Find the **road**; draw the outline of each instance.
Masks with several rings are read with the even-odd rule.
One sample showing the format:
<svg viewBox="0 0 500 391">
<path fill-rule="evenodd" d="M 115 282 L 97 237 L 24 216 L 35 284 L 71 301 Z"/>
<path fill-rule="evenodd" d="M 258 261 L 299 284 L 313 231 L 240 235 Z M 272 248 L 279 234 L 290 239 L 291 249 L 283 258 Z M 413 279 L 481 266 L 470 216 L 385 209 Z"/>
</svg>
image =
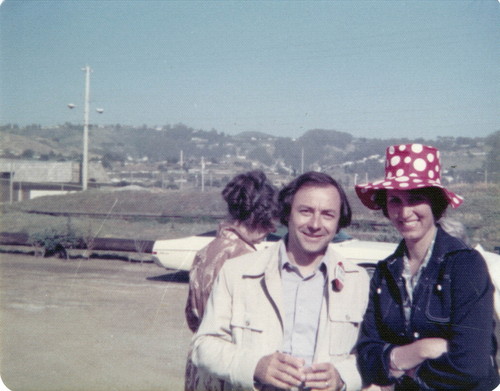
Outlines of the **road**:
<svg viewBox="0 0 500 391">
<path fill-rule="evenodd" d="M 188 288 L 186 275 L 171 273 L 151 263 L 132 263 L 120 260 L 90 259 L 76 259 L 66 260 L 0 253 L 0 282 L 1 286 L 0 311 L 1 352 L 0 373 L 7 389 L 25 391 L 89 391 L 118 391 L 183 390 L 185 358 L 191 335 L 184 318 L 184 308 Z"/>
</svg>

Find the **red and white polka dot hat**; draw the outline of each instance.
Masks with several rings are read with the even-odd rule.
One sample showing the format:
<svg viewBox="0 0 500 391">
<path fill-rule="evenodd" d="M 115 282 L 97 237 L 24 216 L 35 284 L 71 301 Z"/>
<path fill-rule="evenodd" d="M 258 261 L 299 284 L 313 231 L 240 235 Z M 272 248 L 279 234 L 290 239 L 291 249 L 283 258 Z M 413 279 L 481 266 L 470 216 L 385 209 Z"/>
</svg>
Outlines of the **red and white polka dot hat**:
<svg viewBox="0 0 500 391">
<path fill-rule="evenodd" d="M 460 206 L 463 201 L 462 197 L 446 189 L 441 183 L 441 173 L 440 153 L 436 148 L 419 144 L 404 144 L 387 147 L 386 156 L 385 179 L 366 184 L 356 185 L 355 189 L 358 196 L 364 205 L 371 209 L 380 209 L 380 206 L 374 202 L 375 195 L 378 190 L 394 189 L 399 190 L 408 190 L 427 187 L 438 187 L 442 190 L 450 205 L 454 208 Z"/>
</svg>

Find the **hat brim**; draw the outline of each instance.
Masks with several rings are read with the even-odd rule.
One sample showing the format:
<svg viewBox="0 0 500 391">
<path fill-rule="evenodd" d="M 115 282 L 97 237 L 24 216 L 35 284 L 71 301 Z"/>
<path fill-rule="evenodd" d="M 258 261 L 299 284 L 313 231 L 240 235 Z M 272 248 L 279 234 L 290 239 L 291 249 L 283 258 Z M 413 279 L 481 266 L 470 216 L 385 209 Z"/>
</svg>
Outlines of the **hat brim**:
<svg viewBox="0 0 500 391">
<path fill-rule="evenodd" d="M 419 178 L 398 177 L 394 178 L 381 180 L 371 183 L 359 185 L 355 185 L 355 189 L 357 194 L 363 204 L 370 209 L 375 210 L 381 209 L 381 206 L 376 203 L 375 200 L 376 193 L 381 190 L 410 190 L 429 187 L 436 187 L 442 190 L 449 204 L 453 208 L 458 208 L 462 203 L 464 198 L 445 188 L 440 182 L 431 180 L 423 180 Z"/>
</svg>

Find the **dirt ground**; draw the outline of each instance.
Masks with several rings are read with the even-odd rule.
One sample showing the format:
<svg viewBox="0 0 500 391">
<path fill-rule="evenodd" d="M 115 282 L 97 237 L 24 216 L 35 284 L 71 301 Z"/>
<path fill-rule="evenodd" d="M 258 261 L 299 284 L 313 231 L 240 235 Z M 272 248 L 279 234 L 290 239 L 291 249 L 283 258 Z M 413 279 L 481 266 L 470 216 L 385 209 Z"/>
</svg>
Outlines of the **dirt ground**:
<svg viewBox="0 0 500 391">
<path fill-rule="evenodd" d="M 0 254 L 0 283 L 1 291 L 0 306 L 1 378 L 8 389 L 18 391 L 132 390 L 136 391 L 163 390 L 183 390 L 185 358 L 191 335 L 184 318 L 184 309 L 188 287 L 186 274 L 171 273 L 151 263 L 128 262 L 123 260 L 42 258 L 26 255 Z"/>
<path fill-rule="evenodd" d="M 80 258 L 66 260 L 2 253 L 0 259 L 0 375 L 7 388 L 13 391 L 157 391 L 172 391 L 183 390 L 185 358 L 191 335 L 184 318 L 184 307 L 188 291 L 187 274 L 170 272 L 151 263 L 129 262 L 125 260 L 93 259 L 87 260 Z M 500 338 L 499 327 L 497 322 L 497 338 Z"/>
</svg>

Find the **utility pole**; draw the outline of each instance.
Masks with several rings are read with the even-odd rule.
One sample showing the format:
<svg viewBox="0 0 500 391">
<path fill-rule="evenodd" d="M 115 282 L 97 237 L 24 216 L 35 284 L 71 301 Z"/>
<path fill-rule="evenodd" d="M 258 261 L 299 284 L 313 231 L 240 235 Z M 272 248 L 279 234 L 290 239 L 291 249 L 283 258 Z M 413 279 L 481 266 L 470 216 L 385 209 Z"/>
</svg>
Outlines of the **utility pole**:
<svg viewBox="0 0 500 391">
<path fill-rule="evenodd" d="M 14 196 L 13 198 L 14 182 L 14 172 L 13 165 L 14 164 L 10 163 L 9 183 L 9 204 L 12 204 L 13 202 Z"/>
<path fill-rule="evenodd" d="M 203 155 L 201 158 L 201 192 L 204 192 L 205 173 L 205 163 Z"/>
<path fill-rule="evenodd" d="M 302 146 L 301 153 L 301 174 L 305 173 L 304 172 L 304 149 Z"/>
<path fill-rule="evenodd" d="M 83 145 L 82 168 L 82 189 L 83 191 L 87 190 L 88 180 L 88 143 L 89 121 L 89 111 L 90 89 L 90 68 L 88 65 L 81 69 L 85 72 L 85 86 L 84 109 L 84 122 Z"/>
<path fill-rule="evenodd" d="M 184 178 L 183 173 L 183 169 L 184 171 L 183 164 L 184 166 L 183 157 L 183 150 L 181 150 L 180 153 L 180 170 L 181 170 L 179 186 L 182 191 Z"/>
</svg>

